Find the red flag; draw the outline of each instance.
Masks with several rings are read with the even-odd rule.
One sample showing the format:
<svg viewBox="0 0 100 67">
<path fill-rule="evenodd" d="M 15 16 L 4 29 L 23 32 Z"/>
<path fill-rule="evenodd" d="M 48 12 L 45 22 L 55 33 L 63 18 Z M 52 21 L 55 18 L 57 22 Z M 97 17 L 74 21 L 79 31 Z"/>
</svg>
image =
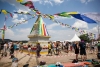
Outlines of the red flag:
<svg viewBox="0 0 100 67">
<path fill-rule="evenodd" d="M 10 12 L 10 15 L 13 19 L 13 16 Z"/>
<path fill-rule="evenodd" d="M 6 30 L 7 30 L 5 23 L 4 22 L 4 26 L 3 29 Z"/>
</svg>

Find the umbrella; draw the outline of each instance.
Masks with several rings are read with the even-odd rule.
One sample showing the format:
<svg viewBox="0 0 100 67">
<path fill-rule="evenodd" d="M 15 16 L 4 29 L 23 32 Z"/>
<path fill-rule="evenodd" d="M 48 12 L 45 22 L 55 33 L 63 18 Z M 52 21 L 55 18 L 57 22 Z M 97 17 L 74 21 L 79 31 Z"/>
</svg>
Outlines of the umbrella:
<svg viewBox="0 0 100 67">
<path fill-rule="evenodd" d="M 98 23 L 92 19 L 91 19 L 88 17 L 84 15 L 78 14 L 69 14 L 72 16 L 77 19 L 84 21 L 88 23 Z"/>
</svg>

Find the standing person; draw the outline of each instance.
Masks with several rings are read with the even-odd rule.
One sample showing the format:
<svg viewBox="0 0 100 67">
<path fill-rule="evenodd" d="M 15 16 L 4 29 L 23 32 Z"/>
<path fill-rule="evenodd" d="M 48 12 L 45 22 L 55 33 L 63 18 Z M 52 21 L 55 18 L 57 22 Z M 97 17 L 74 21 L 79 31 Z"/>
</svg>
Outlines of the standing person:
<svg viewBox="0 0 100 67">
<path fill-rule="evenodd" d="M 59 52 L 58 50 L 59 53 L 57 54 L 61 54 L 62 46 L 62 45 L 60 41 L 58 46 Z"/>
<path fill-rule="evenodd" d="M 56 54 L 59 55 L 59 42 L 56 42 Z"/>
<path fill-rule="evenodd" d="M 12 52 L 10 50 L 12 43 L 13 42 L 9 42 L 8 46 L 9 44 L 8 51 L 9 49 L 9 53 Z M 11 54 L 9 54 L 9 55 L 10 55 Z"/>
<path fill-rule="evenodd" d="M 16 58 L 19 52 L 19 46 L 20 48 L 19 43 L 18 41 L 16 44 Z"/>
<path fill-rule="evenodd" d="M 11 59 L 14 58 L 14 46 L 13 42 L 12 42 L 10 50 Z"/>
<path fill-rule="evenodd" d="M 50 53 L 52 57 L 52 50 L 50 42 L 48 42 L 48 56 Z"/>
<path fill-rule="evenodd" d="M 64 50 L 65 48 L 66 40 L 65 42 L 64 40 L 63 44 Z"/>
<path fill-rule="evenodd" d="M 94 45 L 95 45 L 93 39 L 90 45 L 91 49 L 91 55 L 93 52 L 93 55 L 95 50 Z"/>
<path fill-rule="evenodd" d="M 20 52 L 23 53 L 23 43 L 20 43 Z"/>
<path fill-rule="evenodd" d="M 38 57 L 42 56 L 40 54 L 41 49 L 42 51 L 42 46 L 41 48 L 40 43 L 37 43 L 36 48 L 37 57 Z"/>
<path fill-rule="evenodd" d="M 51 45 L 52 53 L 56 54 L 55 53 L 55 47 L 54 42 L 51 42 Z"/>
<path fill-rule="evenodd" d="M 79 43 L 80 49 L 81 60 L 84 61 L 87 59 L 86 54 L 86 43 L 83 41 L 82 41 Z"/>
<path fill-rule="evenodd" d="M 31 45 L 28 45 L 28 55 L 30 55 L 31 51 Z"/>
<path fill-rule="evenodd" d="M 4 55 L 7 56 L 7 54 L 8 44 L 9 43 L 5 42 L 4 47 Z"/>
<path fill-rule="evenodd" d="M 14 42 L 14 51 L 16 58 L 17 56 L 17 42 Z"/>
<path fill-rule="evenodd" d="M 65 45 L 66 51 L 68 54 L 69 44 L 67 41 Z"/>
<path fill-rule="evenodd" d="M 74 44 L 75 44 L 74 48 L 75 50 L 76 58 L 77 62 L 78 60 L 79 49 L 79 42 L 75 42 Z"/>
<path fill-rule="evenodd" d="M 1 58 L 3 56 L 3 52 L 4 46 L 4 41 L 2 41 L 1 46 L 0 44 L 1 47 L 0 49 L 1 53 Z"/>
</svg>

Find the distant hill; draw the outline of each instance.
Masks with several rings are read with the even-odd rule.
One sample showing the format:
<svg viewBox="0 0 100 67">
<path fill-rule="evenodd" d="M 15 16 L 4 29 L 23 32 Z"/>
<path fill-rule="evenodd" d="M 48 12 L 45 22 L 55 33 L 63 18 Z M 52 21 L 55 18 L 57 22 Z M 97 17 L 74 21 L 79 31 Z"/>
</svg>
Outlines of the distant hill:
<svg viewBox="0 0 100 67">
<path fill-rule="evenodd" d="M 8 42 L 13 41 L 9 39 L 5 39 L 3 40 Z M 2 42 L 2 39 L 0 39 L 0 42 Z"/>
</svg>

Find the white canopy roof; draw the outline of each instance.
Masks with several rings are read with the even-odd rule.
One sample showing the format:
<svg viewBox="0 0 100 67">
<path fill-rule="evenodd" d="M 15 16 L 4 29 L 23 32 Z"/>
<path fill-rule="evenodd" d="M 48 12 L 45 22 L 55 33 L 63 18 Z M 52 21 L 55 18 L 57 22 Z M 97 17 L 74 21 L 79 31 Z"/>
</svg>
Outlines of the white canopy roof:
<svg viewBox="0 0 100 67">
<path fill-rule="evenodd" d="M 70 40 L 71 42 L 76 41 L 81 41 L 81 39 L 75 34 L 73 38 Z"/>
</svg>

